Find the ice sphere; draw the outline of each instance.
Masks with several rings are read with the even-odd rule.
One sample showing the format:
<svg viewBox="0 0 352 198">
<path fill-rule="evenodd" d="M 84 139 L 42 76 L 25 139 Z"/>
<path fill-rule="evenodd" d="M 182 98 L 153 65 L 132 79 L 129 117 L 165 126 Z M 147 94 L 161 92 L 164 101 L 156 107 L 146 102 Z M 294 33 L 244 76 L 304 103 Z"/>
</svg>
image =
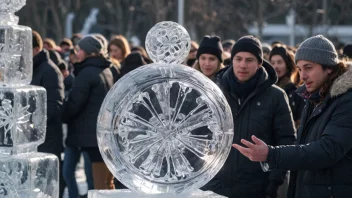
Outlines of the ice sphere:
<svg viewBox="0 0 352 198">
<path fill-rule="evenodd" d="M 59 196 L 58 187 L 59 183 L 58 182 L 58 159 L 55 155 L 43 153 L 26 153 L 22 154 L 13 155 L 5 156 L 0 156 L 0 198 L 56 198 Z"/>
<path fill-rule="evenodd" d="M 123 189 L 125 190 L 90 190 L 88 193 L 88 198 L 117 198 L 115 197 L 122 198 L 137 198 L 135 197 L 142 198 L 178 198 L 181 196 L 179 195 L 169 194 L 149 195 L 143 195 L 127 190 Z M 187 195 L 183 195 L 182 198 L 225 198 L 224 196 L 218 195 L 212 192 L 208 191 L 195 190 L 197 191 L 191 193 Z"/>
<path fill-rule="evenodd" d="M 189 35 L 185 28 L 178 24 L 174 22 L 170 21 L 164 21 L 157 24 L 151 28 L 146 37 L 146 41 L 145 43 L 147 52 L 151 60 L 155 63 L 167 63 L 179 64 L 183 62 L 188 55 L 191 47 L 191 40 Z"/>
<path fill-rule="evenodd" d="M 226 159 L 231 148 L 233 136 L 233 120 L 230 107 L 218 86 L 199 72 L 189 67 L 177 64 L 150 64 L 130 72 L 118 81 L 108 93 L 103 103 L 99 114 L 97 132 L 99 148 L 105 162 L 112 173 L 124 184 L 130 189 L 134 191 L 152 194 L 163 193 L 170 193 L 174 194 L 192 192 L 205 184 L 219 171 Z"/>
<path fill-rule="evenodd" d="M 46 129 L 46 91 L 44 88 L 36 86 L 24 86 L 15 88 L 7 87 L 0 87 L 0 155 L 5 154 L 18 153 L 29 149 L 30 150 L 36 149 L 36 147 L 44 142 Z"/>
<path fill-rule="evenodd" d="M 30 84 L 32 77 L 33 64 L 32 61 L 32 37 L 31 28 L 27 27 L 15 25 L 9 26 L 10 25 L 5 25 L 0 22 L 0 85 L 4 85 L 2 84 L 17 86 L 22 85 L 26 85 Z"/>
</svg>

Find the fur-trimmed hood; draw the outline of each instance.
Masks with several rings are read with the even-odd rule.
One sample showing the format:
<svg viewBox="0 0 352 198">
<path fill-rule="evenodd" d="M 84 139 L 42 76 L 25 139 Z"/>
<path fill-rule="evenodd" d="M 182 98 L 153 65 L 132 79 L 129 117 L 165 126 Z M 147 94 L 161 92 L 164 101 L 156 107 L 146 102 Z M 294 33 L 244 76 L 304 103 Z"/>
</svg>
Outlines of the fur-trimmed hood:
<svg viewBox="0 0 352 198">
<path fill-rule="evenodd" d="M 348 66 L 347 71 L 340 76 L 334 81 L 332 86 L 330 90 L 330 93 L 331 97 L 336 97 L 347 92 L 348 90 L 352 88 L 352 63 L 348 63 Z"/>
</svg>

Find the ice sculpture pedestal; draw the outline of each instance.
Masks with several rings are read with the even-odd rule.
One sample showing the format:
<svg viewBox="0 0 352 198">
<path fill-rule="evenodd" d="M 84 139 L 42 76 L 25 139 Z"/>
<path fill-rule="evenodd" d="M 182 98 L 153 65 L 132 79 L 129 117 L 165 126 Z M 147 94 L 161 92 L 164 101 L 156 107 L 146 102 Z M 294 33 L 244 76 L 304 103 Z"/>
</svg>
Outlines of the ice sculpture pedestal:
<svg viewBox="0 0 352 198">
<path fill-rule="evenodd" d="M 88 194 L 88 198 L 117 198 L 115 197 L 122 198 L 173 198 L 181 198 L 179 197 L 186 198 L 225 198 L 225 197 L 214 193 L 210 191 L 206 191 L 196 190 L 195 192 L 187 194 L 178 195 L 172 194 L 157 194 L 155 195 L 149 194 L 142 195 L 131 191 L 126 189 L 122 190 L 90 190 Z"/>
</svg>

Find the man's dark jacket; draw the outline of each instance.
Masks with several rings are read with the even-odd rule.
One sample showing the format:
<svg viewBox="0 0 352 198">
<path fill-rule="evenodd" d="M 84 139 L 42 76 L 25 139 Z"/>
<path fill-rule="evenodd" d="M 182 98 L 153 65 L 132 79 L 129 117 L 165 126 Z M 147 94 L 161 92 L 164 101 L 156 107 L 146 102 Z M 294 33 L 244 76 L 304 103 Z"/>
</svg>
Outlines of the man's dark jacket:
<svg viewBox="0 0 352 198">
<path fill-rule="evenodd" d="M 240 144 L 241 139 L 250 140 L 253 134 L 268 144 L 275 145 L 290 145 L 294 143 L 295 139 L 294 133 L 295 129 L 287 97 L 284 91 L 275 85 L 277 78 L 276 73 L 270 64 L 265 62 L 260 69 L 263 69 L 262 75 L 258 79 L 256 87 L 244 101 L 240 102 L 236 94 L 230 91 L 230 85 L 227 80 L 228 75 L 234 75 L 233 66 L 230 66 L 219 72 L 214 80 L 220 87 L 225 95 L 232 111 L 234 126 L 234 134 L 233 143 Z M 278 186 L 282 184 L 285 177 L 286 171 L 274 171 L 270 173 L 262 171 L 260 163 L 251 161 L 236 150 L 232 148 L 226 162 L 218 174 L 205 186 L 201 189 L 207 190 L 211 190 L 217 193 L 228 197 L 245 198 L 265 198 L 267 194 L 276 194 Z"/>
<path fill-rule="evenodd" d="M 297 133 L 297 146 L 291 146 L 273 147 L 269 150 L 268 161 L 270 169 L 282 169 L 291 170 L 290 180 L 290 184 L 288 192 L 288 198 L 348 198 L 352 197 L 352 98 L 352 68 L 348 68 L 350 69 L 334 81 L 329 96 L 317 104 L 307 100 L 306 105 L 302 114 L 301 123 Z M 306 95 L 306 91 L 305 86 L 299 88 L 298 92 L 302 95 Z"/>
<path fill-rule="evenodd" d="M 33 58 L 33 77 L 30 85 L 42 86 L 46 89 L 47 97 L 47 125 L 45 142 L 38 147 L 38 151 L 50 153 L 57 154 L 61 153 L 63 148 L 62 143 L 63 138 L 62 129 L 62 123 L 61 116 L 62 106 L 64 98 L 64 92 L 63 77 L 60 71 L 56 65 L 49 59 L 49 54 L 46 50 L 42 50 L 40 53 Z"/>
<path fill-rule="evenodd" d="M 83 62 L 75 64 L 75 69 L 74 73 L 76 77 L 71 91 L 68 96 L 67 100 L 64 104 L 64 111 L 63 118 L 64 122 L 68 124 L 68 135 L 66 140 L 66 144 L 78 147 L 98 147 L 96 133 L 98 115 L 103 101 L 106 95 L 114 83 L 114 79 L 110 69 L 112 63 L 100 55 L 99 57 L 88 57 Z"/>
</svg>

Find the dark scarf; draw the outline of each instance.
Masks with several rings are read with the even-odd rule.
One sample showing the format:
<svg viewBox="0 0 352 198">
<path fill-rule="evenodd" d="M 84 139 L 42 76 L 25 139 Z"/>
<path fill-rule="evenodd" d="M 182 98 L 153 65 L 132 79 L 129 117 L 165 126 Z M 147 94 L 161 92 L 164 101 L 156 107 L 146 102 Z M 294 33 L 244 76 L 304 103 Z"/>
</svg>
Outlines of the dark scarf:
<svg viewBox="0 0 352 198">
<path fill-rule="evenodd" d="M 321 95 L 320 94 L 321 89 L 320 91 L 320 89 L 312 93 L 309 93 L 307 90 L 305 85 L 302 85 L 297 91 L 297 93 L 303 97 L 303 98 L 312 102 L 316 104 L 319 104 L 322 100 L 323 99 Z"/>
<path fill-rule="evenodd" d="M 230 89 L 231 93 L 235 93 L 239 99 L 243 100 L 242 101 L 246 99 L 248 96 L 257 86 L 259 78 L 262 76 L 263 72 L 263 68 L 261 66 L 257 71 L 255 75 L 250 79 L 246 82 L 242 83 L 239 82 L 237 78 L 233 73 L 233 69 L 230 69 L 232 73 L 232 75 L 228 75 L 228 76 L 227 80 L 230 86 Z"/>
</svg>

